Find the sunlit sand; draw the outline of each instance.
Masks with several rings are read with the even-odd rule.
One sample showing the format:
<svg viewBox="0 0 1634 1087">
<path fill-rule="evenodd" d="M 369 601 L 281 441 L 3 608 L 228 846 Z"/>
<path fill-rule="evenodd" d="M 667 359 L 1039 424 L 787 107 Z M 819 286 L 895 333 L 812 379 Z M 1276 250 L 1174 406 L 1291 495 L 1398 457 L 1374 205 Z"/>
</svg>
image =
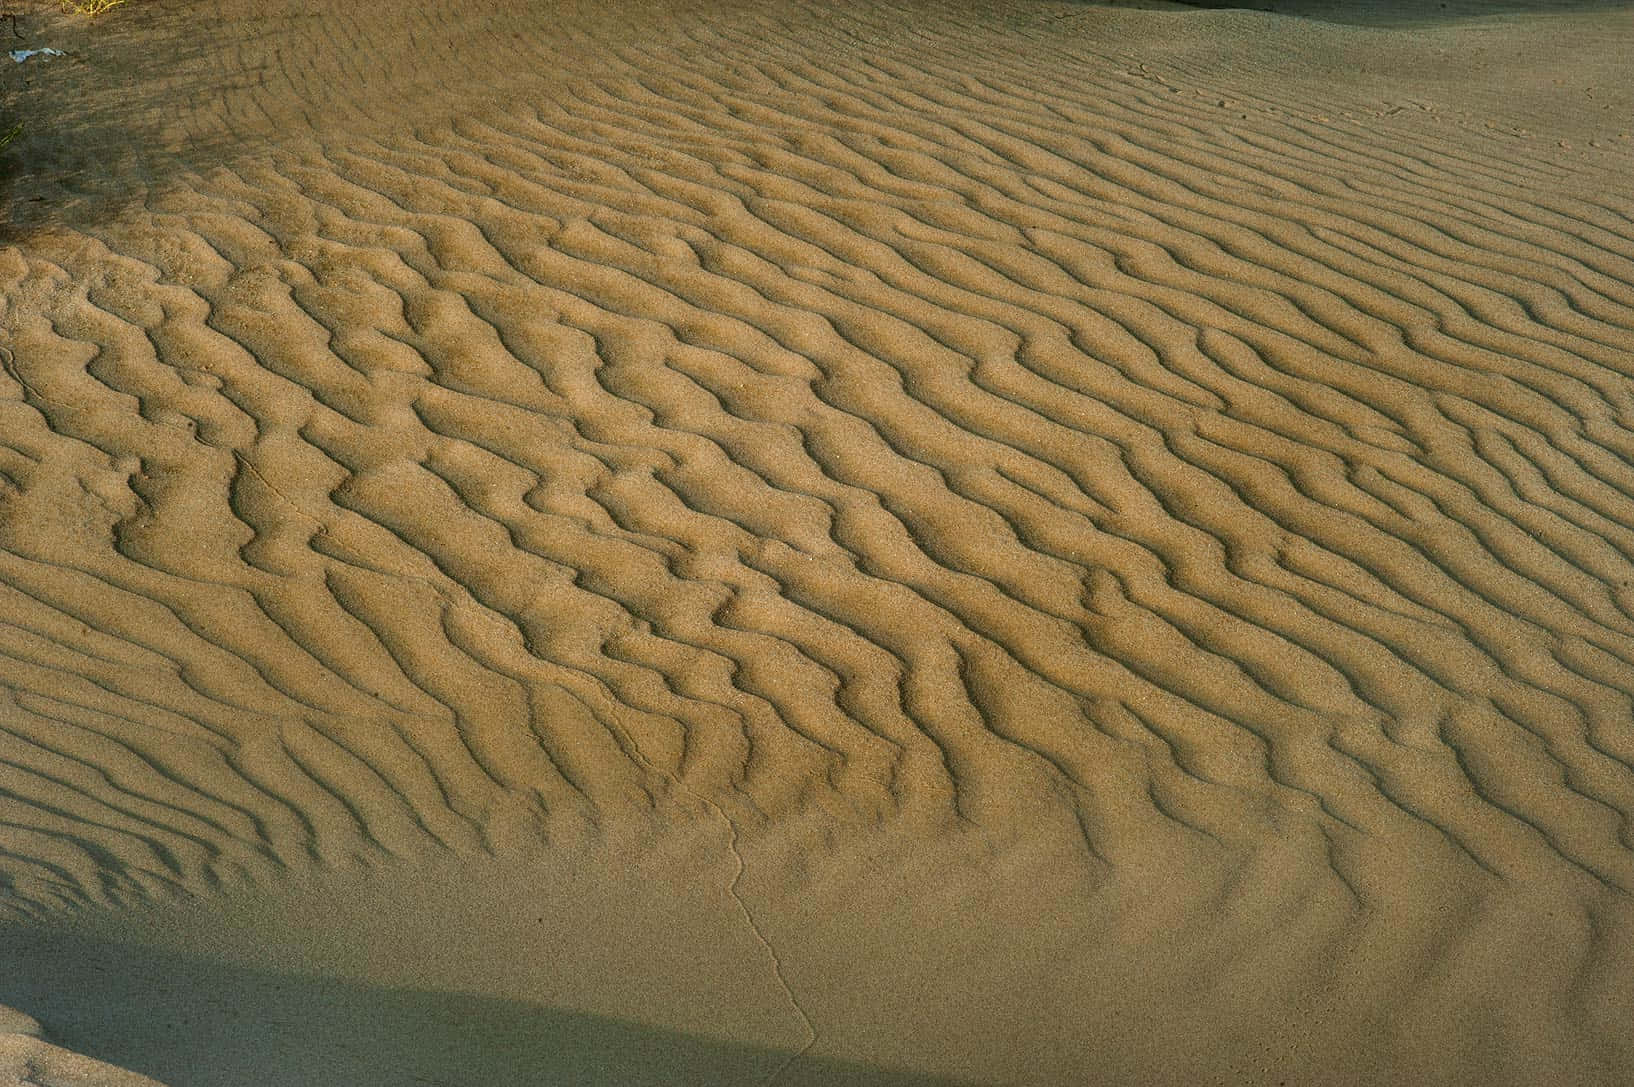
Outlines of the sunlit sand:
<svg viewBox="0 0 1634 1087">
<path fill-rule="evenodd" d="M 932 1084 L 1628 1084 L 1634 1068 L 1634 176 L 1634 12 L 1613 4 L 1275 3 L 1272 11 L 1032 0 L 504 3 L 132 0 L 94 19 L 12 2 L 11 49 L 62 51 L 0 66 L 0 381 L 0 1006 L 0 1083 L 46 1085 Z"/>
</svg>

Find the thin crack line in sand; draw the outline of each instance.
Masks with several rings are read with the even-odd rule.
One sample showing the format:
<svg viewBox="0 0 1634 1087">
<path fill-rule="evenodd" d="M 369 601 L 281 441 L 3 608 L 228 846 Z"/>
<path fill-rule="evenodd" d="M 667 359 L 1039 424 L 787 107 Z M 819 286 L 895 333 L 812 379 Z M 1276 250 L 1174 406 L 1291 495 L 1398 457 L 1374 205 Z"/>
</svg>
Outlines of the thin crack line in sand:
<svg viewBox="0 0 1634 1087">
<path fill-rule="evenodd" d="M 56 404 L 56 402 L 43 395 L 28 382 L 15 367 L 15 356 L 10 348 L 0 345 L 0 368 L 13 380 L 18 384 L 23 391 L 25 401 L 30 394 L 38 401 L 49 404 Z"/>
<path fill-rule="evenodd" d="M 240 449 L 232 448 L 232 452 L 239 463 L 280 500 L 298 515 L 318 524 L 317 536 L 324 536 L 333 539 L 328 532 L 328 523 L 322 518 L 306 510 L 287 495 L 260 472 Z M 410 571 L 382 570 L 373 566 L 360 567 L 385 576 L 401 578 L 422 583 L 430 587 L 437 597 L 441 613 L 445 615 L 450 609 L 461 607 L 465 602 L 434 579 Z M 508 633 L 516 629 L 513 623 L 507 623 L 506 619 L 491 615 L 485 610 L 474 612 L 476 617 Z M 469 599 L 480 608 L 485 608 L 481 601 Z M 650 772 L 661 773 L 649 765 Z"/>
<path fill-rule="evenodd" d="M 791 1067 L 811 1050 L 819 1036 L 815 1025 L 797 997 L 787 978 L 780 957 L 737 889 L 746 870 L 737 827 L 719 804 L 686 784 L 679 775 L 660 769 L 647 758 L 633 738 L 622 727 L 614 726 L 623 737 L 627 747 L 649 773 L 669 779 L 675 786 L 707 807 L 724 825 L 728 834 L 728 846 L 735 861 L 735 870 L 727 889 L 743 919 L 770 961 L 773 973 L 787 1001 L 800 1020 L 806 1036 L 804 1043 L 768 1075 L 761 1087 L 770 1087 Z M 301 515 L 318 523 L 321 530 L 324 526 L 323 520 L 306 511 L 265 478 L 240 450 L 235 448 L 231 451 L 241 464 L 280 499 Z M 448 599 L 441 587 L 418 575 L 406 575 L 429 583 L 437 591 L 445 608 L 458 605 L 458 601 Z"/>
<path fill-rule="evenodd" d="M 231 451 L 239 463 L 276 496 L 298 514 L 318 524 L 321 531 L 326 527 L 325 522 L 320 518 L 308 512 L 286 495 L 259 471 L 241 450 L 234 447 Z"/>
<path fill-rule="evenodd" d="M 319 527 L 315 535 L 335 539 L 328 533 L 328 522 L 305 509 L 287 495 L 260 472 L 241 450 L 232 447 L 232 452 L 238 462 L 280 500 L 298 515 L 315 523 Z M 433 579 L 408 571 L 382 570 L 370 566 L 362 567 L 385 576 L 397 577 L 420 582 L 430 586 L 436 594 L 443 609 L 457 606 L 462 602 Z"/>
<path fill-rule="evenodd" d="M 815 1025 L 797 997 L 787 978 L 780 958 L 737 888 L 747 868 L 739 846 L 739 833 L 736 825 L 718 803 L 690 786 L 676 773 L 660 769 L 651 762 L 626 730 L 609 719 L 608 725 L 618 731 L 628 749 L 649 773 L 668 779 L 678 788 L 709 808 L 726 827 L 728 834 L 728 846 L 734 858 L 736 868 L 727 890 L 747 925 L 764 951 L 771 964 L 773 973 L 787 1001 L 801 1021 L 806 1037 L 800 1048 L 791 1054 L 762 1081 L 761 1087 L 770 1087 L 791 1067 L 811 1050 L 819 1036 Z"/>
<path fill-rule="evenodd" d="M 812 1021 L 796 996 L 785 975 L 781 961 L 773 946 L 755 919 L 737 889 L 746 867 L 739 845 L 739 836 L 736 826 L 717 803 L 685 785 L 678 776 L 672 776 L 678 786 L 709 807 L 725 824 L 729 835 L 728 844 L 736 863 L 736 871 L 727 889 L 749 927 L 763 948 L 772 965 L 773 973 L 784 992 L 785 997 L 800 1019 L 806 1034 L 805 1043 L 769 1074 L 761 1087 L 770 1087 L 794 1064 L 808 1053 L 817 1040 L 817 1032 Z"/>
</svg>

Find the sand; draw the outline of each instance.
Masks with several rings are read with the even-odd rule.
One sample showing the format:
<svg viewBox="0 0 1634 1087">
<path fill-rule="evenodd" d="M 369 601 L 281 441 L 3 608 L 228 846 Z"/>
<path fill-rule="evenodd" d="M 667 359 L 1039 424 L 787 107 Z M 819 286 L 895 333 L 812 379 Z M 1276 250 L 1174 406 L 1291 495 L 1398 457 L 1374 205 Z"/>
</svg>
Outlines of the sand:
<svg viewBox="0 0 1634 1087">
<path fill-rule="evenodd" d="M 1634 14 L 1618 4 L 1271 3 L 1267 12 L 1024 0 L 501 3 L 135 0 L 93 21 L 10 0 L 10 48 L 63 50 L 1 65 L 0 206 L 0 1006 L 0 1083 L 128 1085 L 849 1084 L 1627 1084 L 1634 1070 L 1634 144 Z"/>
</svg>

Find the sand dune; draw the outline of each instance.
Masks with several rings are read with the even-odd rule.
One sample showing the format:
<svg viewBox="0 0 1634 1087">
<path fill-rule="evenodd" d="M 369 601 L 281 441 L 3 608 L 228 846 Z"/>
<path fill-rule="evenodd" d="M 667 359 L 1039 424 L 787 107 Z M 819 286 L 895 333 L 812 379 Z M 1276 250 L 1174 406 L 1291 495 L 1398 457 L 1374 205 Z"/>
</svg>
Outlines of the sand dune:
<svg viewBox="0 0 1634 1087">
<path fill-rule="evenodd" d="M 62 1049 L 44 1040 L 38 1023 L 26 1014 L 0 1006 L 0 1082 L 18 1087 L 153 1087 L 156 1081 Z"/>
<path fill-rule="evenodd" d="M 68 53 L 4 72 L 7 108 L 29 123 L 0 159 L 9 224 L 0 271 L 0 910 L 9 920 L 0 1001 L 75 1024 L 65 1043 L 178 1085 L 231 1082 L 247 1044 L 273 1084 L 431 1074 L 257 1019 L 241 1037 L 180 993 L 165 1011 L 202 1032 L 181 1064 L 132 1019 L 130 981 L 151 961 L 478 999 L 639 1025 L 628 1047 L 744 1046 L 682 1075 L 687 1082 L 1226 1082 L 1625 1083 L 1634 949 L 1634 214 L 1628 12 L 1591 4 L 1398 24 L 1396 7 L 1240 12 L 1059 3 L 596 5 L 216 3 L 136 0 L 93 24 L 27 7 L 18 32 Z M 482 1040 L 482 1082 L 546 1082 Z M 119 946 L 124 981 L 83 970 Z M 311 997 L 356 1010 L 361 989 Z"/>
</svg>

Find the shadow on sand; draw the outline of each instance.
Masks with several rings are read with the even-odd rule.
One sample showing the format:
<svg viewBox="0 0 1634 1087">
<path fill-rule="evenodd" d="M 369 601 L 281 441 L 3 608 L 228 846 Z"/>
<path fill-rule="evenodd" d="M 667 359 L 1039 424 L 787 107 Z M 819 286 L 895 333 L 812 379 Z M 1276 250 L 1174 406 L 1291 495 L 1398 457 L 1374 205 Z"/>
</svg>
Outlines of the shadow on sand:
<svg viewBox="0 0 1634 1087">
<path fill-rule="evenodd" d="M 558 1011 L 509 1000 L 452 993 L 386 989 L 336 980 L 233 966 L 46 929 L 16 926 L 0 929 L 0 1003 L 23 1010 L 43 1021 L 49 1041 L 152 1077 L 175 1087 L 311 1087 L 315 1084 L 346 1084 L 350 1087 L 497 1087 L 691 1085 L 761 1084 L 791 1057 L 787 1052 L 695 1037 L 602 1017 Z M 793 1063 L 776 1080 L 783 1087 L 933 1087 L 950 1081 L 809 1056 Z"/>
<path fill-rule="evenodd" d="M 1445 23 L 1485 17 L 1561 14 L 1577 12 L 1626 11 L 1634 8 L 1630 0 L 1173 0 L 1182 6 L 1213 9 L 1239 9 L 1273 13 L 1328 22 L 1385 27 Z M 1151 6 L 1125 0 L 1111 0 L 1119 6 Z"/>
</svg>

